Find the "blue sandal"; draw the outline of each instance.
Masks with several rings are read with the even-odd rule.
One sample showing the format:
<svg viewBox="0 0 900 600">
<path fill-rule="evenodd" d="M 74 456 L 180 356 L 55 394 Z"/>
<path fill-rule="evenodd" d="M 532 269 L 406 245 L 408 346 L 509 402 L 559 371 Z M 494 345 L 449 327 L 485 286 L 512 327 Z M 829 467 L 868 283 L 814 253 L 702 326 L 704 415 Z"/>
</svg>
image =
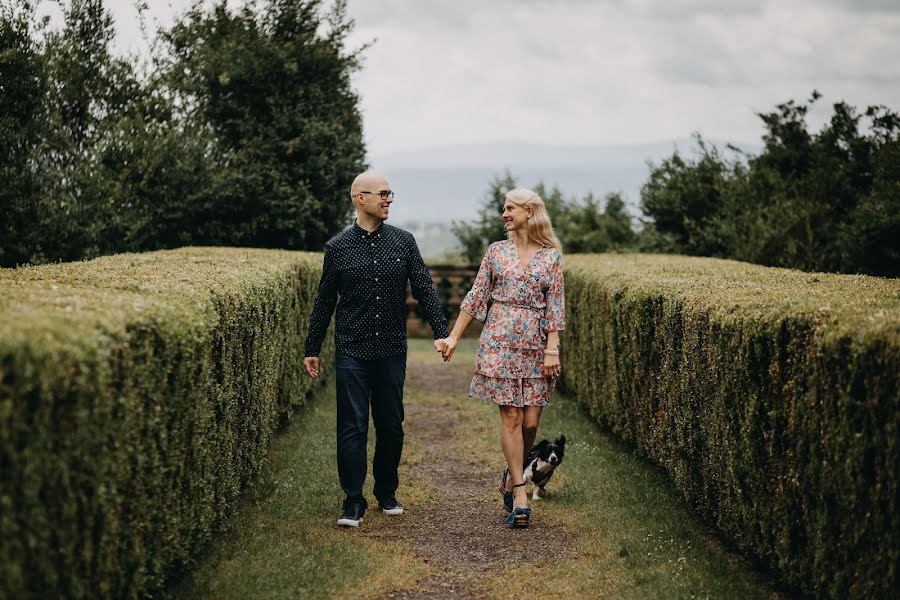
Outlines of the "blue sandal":
<svg viewBox="0 0 900 600">
<path fill-rule="evenodd" d="M 507 526 L 511 528 L 527 528 L 530 523 L 530 518 L 533 510 L 529 507 L 524 508 L 515 508 L 510 511 L 505 520 Z M 513 485 L 513 488 L 525 486 L 525 482 L 519 484 Z"/>
<path fill-rule="evenodd" d="M 526 528 L 529 526 L 532 510 L 529 506 L 528 508 L 516 508 L 511 512 L 509 514 L 506 519 L 506 524 L 511 528 Z"/>
</svg>

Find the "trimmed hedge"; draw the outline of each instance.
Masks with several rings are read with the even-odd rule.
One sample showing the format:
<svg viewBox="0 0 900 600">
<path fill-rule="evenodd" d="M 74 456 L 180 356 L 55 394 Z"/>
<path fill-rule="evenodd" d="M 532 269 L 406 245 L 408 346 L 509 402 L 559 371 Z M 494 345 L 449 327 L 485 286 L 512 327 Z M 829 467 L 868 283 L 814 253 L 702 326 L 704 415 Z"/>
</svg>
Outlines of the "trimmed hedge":
<svg viewBox="0 0 900 600">
<path fill-rule="evenodd" d="M 733 545 L 777 570 L 785 583 L 820 598 L 893 598 L 896 593 L 900 538 L 898 499 L 898 460 L 900 345 L 900 281 L 858 276 L 806 273 L 723 260 L 653 255 L 567 256 L 566 281 L 569 324 L 564 343 L 564 385 L 575 393 L 599 422 L 664 468 L 693 507 Z"/>
<path fill-rule="evenodd" d="M 275 428 L 301 403 L 315 384 L 302 371 L 303 339 L 321 268 L 321 254 L 228 248 L 186 248 L 142 254 L 122 254 L 86 262 L 0 270 L 0 518 L 0 593 L 3 597 L 138 598 L 160 589 L 167 575 L 185 565 L 224 522 L 243 487 L 259 472 Z M 328 342 L 322 356 L 326 360 L 333 347 Z"/>
</svg>

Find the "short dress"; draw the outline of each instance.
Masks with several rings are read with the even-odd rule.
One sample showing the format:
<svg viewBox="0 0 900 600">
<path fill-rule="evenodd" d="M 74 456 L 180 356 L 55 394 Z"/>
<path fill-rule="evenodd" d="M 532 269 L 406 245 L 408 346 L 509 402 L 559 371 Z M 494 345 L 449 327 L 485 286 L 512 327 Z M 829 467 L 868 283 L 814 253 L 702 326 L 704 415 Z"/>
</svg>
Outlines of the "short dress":
<svg viewBox="0 0 900 600">
<path fill-rule="evenodd" d="M 556 377 L 545 378 L 541 373 L 548 331 L 565 329 L 564 283 L 560 251 L 555 248 L 540 248 L 523 270 L 519 265 L 517 248 L 511 239 L 492 243 L 488 248 L 472 287 L 459 308 L 477 319 L 485 322 L 475 363 L 475 372 L 469 390 L 470 397 L 490 400 L 497 405 L 526 406 L 546 406 L 556 385 Z"/>
</svg>

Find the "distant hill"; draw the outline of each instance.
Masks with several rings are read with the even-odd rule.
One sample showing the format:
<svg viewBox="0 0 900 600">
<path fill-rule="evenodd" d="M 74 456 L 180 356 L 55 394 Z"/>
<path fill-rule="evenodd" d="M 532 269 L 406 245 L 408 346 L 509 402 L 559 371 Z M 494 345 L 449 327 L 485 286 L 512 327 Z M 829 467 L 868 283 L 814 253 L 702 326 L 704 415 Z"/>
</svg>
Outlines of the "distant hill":
<svg viewBox="0 0 900 600">
<path fill-rule="evenodd" d="M 466 221 L 474 218 L 493 178 L 509 170 L 522 187 L 533 187 L 540 182 L 557 187 L 568 197 L 581 198 L 591 193 L 600 198 L 611 192 L 621 192 L 631 213 L 638 215 L 639 191 L 649 174 L 648 161 L 658 162 L 672 155 L 676 148 L 686 157 L 693 153 L 694 144 L 689 138 L 674 141 L 612 146 L 569 146 L 505 143 L 474 145 L 439 146 L 376 156 L 370 159 L 373 168 L 385 174 L 396 194 L 391 211 L 391 224 L 419 231 L 420 246 L 428 245 L 423 253 L 428 259 L 438 258 L 451 251 L 455 241 L 447 226 L 454 220 Z M 758 152 L 758 146 L 740 144 L 745 151 Z M 723 142 L 707 140 L 711 144 L 725 146 Z M 445 226 L 428 229 L 433 224 Z"/>
<path fill-rule="evenodd" d="M 520 169 L 563 168 L 571 169 L 594 168 L 632 168 L 644 166 L 648 160 L 656 161 L 669 156 L 677 149 L 683 153 L 688 153 L 694 146 L 693 140 L 685 138 L 675 140 L 636 144 L 587 146 L 569 145 L 547 145 L 511 142 L 484 144 L 434 146 L 408 151 L 383 154 L 372 157 L 372 163 L 378 168 L 389 169 L 396 168 L 413 169 L 503 168 Z M 757 150 L 759 145 L 740 143 L 739 147 L 752 151 Z M 723 147 L 727 143 L 719 140 L 706 140 L 711 144 Z"/>
</svg>

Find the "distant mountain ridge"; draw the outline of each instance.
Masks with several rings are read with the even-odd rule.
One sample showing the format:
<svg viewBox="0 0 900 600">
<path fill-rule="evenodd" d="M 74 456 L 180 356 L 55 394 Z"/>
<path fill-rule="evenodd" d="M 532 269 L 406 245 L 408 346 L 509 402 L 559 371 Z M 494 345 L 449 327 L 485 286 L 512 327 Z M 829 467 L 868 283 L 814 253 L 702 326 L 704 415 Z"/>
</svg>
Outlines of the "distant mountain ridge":
<svg viewBox="0 0 900 600">
<path fill-rule="evenodd" d="M 696 145 L 692 138 L 683 139 L 642 144 L 597 146 L 551 145 L 520 143 L 503 143 L 436 146 L 419 150 L 381 154 L 370 159 L 372 168 L 386 175 L 396 195 L 390 213 L 391 223 L 414 230 L 427 260 L 435 260 L 455 251 L 456 241 L 448 226 L 453 221 L 468 221 L 476 218 L 478 209 L 482 205 L 491 180 L 509 171 L 520 187 L 533 187 L 541 182 L 550 187 L 557 186 L 566 198 L 583 198 L 589 194 L 602 198 L 612 191 L 623 194 L 628 211 L 639 216 L 640 189 L 649 176 L 648 160 L 657 163 L 677 152 L 686 157 L 694 156 Z M 743 151 L 758 152 L 759 146 L 740 144 Z M 705 140 L 708 144 L 723 148 L 726 143 L 716 140 Z"/>
<path fill-rule="evenodd" d="M 380 154 L 372 157 L 371 162 L 375 168 L 388 170 L 396 168 L 413 169 L 475 168 L 508 168 L 512 169 L 563 168 L 577 169 L 594 167 L 615 168 L 632 168 L 644 166 L 648 160 L 658 161 L 670 156 L 677 150 L 686 157 L 692 155 L 696 146 L 693 138 L 680 138 L 675 140 L 633 144 L 607 145 L 561 145 L 507 142 L 480 144 L 440 145 L 405 151 Z M 742 143 L 734 144 L 746 151 L 755 152 L 759 150 L 760 144 Z M 721 140 L 705 140 L 711 145 L 724 148 L 728 143 Z"/>
</svg>

